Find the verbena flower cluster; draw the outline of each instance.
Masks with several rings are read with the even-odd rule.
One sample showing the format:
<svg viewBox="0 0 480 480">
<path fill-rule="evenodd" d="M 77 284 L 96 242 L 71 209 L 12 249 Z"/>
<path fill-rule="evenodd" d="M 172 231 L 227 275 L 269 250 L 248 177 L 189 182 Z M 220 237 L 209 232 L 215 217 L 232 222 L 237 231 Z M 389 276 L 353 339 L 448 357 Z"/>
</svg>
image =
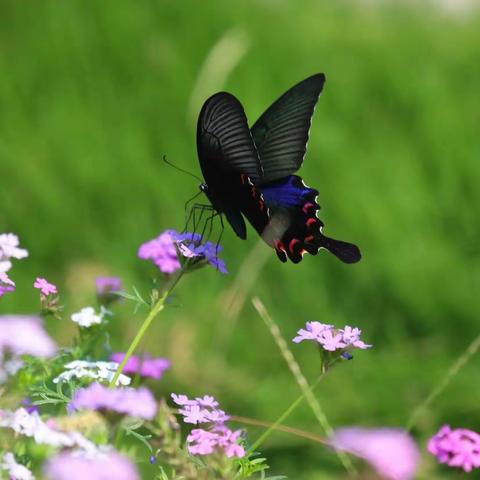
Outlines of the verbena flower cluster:
<svg viewBox="0 0 480 480">
<path fill-rule="evenodd" d="M 183 417 L 184 423 L 197 424 L 206 424 L 207 428 L 201 428 L 193 429 L 187 437 L 188 451 L 193 455 L 209 455 L 219 451 L 223 452 L 228 457 L 236 457 L 241 458 L 245 456 L 245 448 L 238 442 L 242 440 L 242 430 L 231 431 L 225 424 L 230 418 L 223 410 L 219 409 L 219 403 L 211 396 L 198 397 L 194 399 L 190 399 L 185 395 L 172 393 L 172 400 L 180 407 L 179 412 Z"/>
<path fill-rule="evenodd" d="M 319 344 L 323 350 L 331 352 L 338 350 L 342 350 L 352 348 L 366 349 L 372 346 L 364 343 L 360 338 L 361 330 L 355 327 L 346 326 L 342 329 L 336 329 L 333 325 L 323 324 L 317 321 L 306 322 L 305 328 L 298 330 L 297 335 L 292 342 L 299 343 L 306 340 L 315 342 Z"/>
<path fill-rule="evenodd" d="M 112 381 L 119 366 L 118 362 L 96 361 L 75 360 L 64 365 L 65 371 L 56 376 L 52 381 L 55 383 L 59 383 L 71 381 L 73 379 L 78 379 L 101 380 L 108 382 Z M 125 386 L 131 384 L 131 378 L 121 373 L 118 378 L 117 385 Z"/>
<path fill-rule="evenodd" d="M 190 232 L 180 233 L 173 230 L 166 230 L 157 237 L 141 245 L 138 251 L 139 258 L 152 261 L 159 269 L 162 273 L 171 274 L 180 269 L 182 265 L 181 261 L 188 261 L 190 266 L 200 266 L 204 264 L 209 264 L 222 273 L 228 273 L 224 261 L 218 257 L 218 253 L 222 250 L 221 246 L 208 241 L 204 243 L 201 234 Z"/>
<path fill-rule="evenodd" d="M 28 251 L 24 249 L 19 247 L 19 240 L 18 236 L 12 233 L 4 233 L 0 235 L 0 272 L 4 273 L 10 270 L 12 266 L 11 259 L 22 259 L 28 257 Z"/>
<path fill-rule="evenodd" d="M 432 455 L 436 456 L 439 463 L 444 463 L 451 467 L 461 468 L 466 472 L 470 472 L 474 469 L 480 468 L 480 434 L 471 430 L 461 428 L 453 429 L 448 425 L 444 425 L 440 429 L 428 442 L 428 450 Z"/>
</svg>

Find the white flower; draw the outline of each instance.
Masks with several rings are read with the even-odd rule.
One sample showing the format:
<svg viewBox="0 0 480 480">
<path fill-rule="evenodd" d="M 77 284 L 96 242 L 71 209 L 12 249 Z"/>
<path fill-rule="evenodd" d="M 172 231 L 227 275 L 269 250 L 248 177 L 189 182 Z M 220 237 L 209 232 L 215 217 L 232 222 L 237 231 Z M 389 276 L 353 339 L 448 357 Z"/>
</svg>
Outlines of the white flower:
<svg viewBox="0 0 480 480">
<path fill-rule="evenodd" d="M 22 259 L 28 256 L 28 251 L 24 249 L 19 248 L 19 241 L 18 237 L 14 234 L 10 233 L 5 233 L 0 235 L 0 272 L 5 272 L 9 270 L 12 265 L 10 261 L 9 262 L 10 258 Z"/>
<path fill-rule="evenodd" d="M 32 473 L 28 468 L 23 465 L 17 463 L 14 456 L 12 452 L 8 452 L 4 454 L 2 463 L 0 465 L 0 469 L 6 471 L 11 479 L 20 480 L 34 480 L 34 477 Z"/>
<path fill-rule="evenodd" d="M 36 411 L 29 413 L 22 407 L 13 412 L 7 411 L 0 411 L 0 426 L 11 428 L 17 433 L 29 437 L 33 437 L 37 444 L 44 444 L 56 447 L 73 447 L 77 446 L 84 449 L 87 444 L 92 444 L 78 432 L 70 432 L 68 433 L 53 429 L 44 422 Z"/>
<path fill-rule="evenodd" d="M 65 365 L 66 370 L 56 377 L 53 381 L 54 383 L 63 382 L 67 382 L 73 378 L 90 378 L 96 380 L 103 380 L 110 382 L 113 378 L 120 364 L 116 362 L 107 362 L 103 361 L 91 362 L 80 360 L 76 360 Z M 130 384 L 131 378 L 121 373 L 116 382 L 116 386 L 122 385 L 125 386 Z"/>
<path fill-rule="evenodd" d="M 96 313 L 93 307 L 85 307 L 79 312 L 75 313 L 71 315 L 71 319 L 81 327 L 89 327 L 96 324 L 100 324 L 104 318 L 105 312 L 103 311 L 99 314 Z"/>
</svg>

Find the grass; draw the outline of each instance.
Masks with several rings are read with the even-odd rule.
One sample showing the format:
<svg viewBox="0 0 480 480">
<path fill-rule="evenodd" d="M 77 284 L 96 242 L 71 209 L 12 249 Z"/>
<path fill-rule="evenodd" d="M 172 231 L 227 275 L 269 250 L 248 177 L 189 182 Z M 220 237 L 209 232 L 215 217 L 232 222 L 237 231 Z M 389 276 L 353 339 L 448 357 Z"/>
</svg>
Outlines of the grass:
<svg viewBox="0 0 480 480">
<path fill-rule="evenodd" d="M 426 5 L 414 9 L 345 2 L 288 1 L 172 2 L 17 1 L 5 0 L 0 8 L 3 26 L 0 32 L 0 230 L 17 232 L 31 256 L 12 270 L 19 289 L 28 292 L 34 276 L 42 274 L 59 285 L 70 311 L 92 301 L 92 278 L 101 273 L 119 274 L 126 284 L 146 290 L 154 271 L 135 257 L 137 246 L 166 228 L 183 227 L 183 203 L 198 190 L 195 181 L 162 163 L 162 154 L 183 168 L 199 174 L 195 145 L 195 114 L 204 98 L 222 88 L 239 96 L 252 122 L 281 92 L 311 73 L 324 70 L 328 79 L 314 118 L 306 161 L 301 171 L 307 183 L 320 190 L 321 216 L 328 234 L 360 244 L 364 256 L 360 264 L 347 267 L 325 253 L 296 265 L 281 265 L 273 254 L 253 287 L 289 339 L 306 319 L 360 326 L 375 349 L 362 353 L 325 380 L 318 394 L 332 425 L 404 425 L 411 412 L 438 382 L 478 331 L 477 287 L 480 281 L 478 159 L 480 17 L 472 13 L 468 18 L 449 16 Z M 263 323 L 247 301 L 226 350 L 217 348 L 223 321 L 218 298 L 230 284 L 256 240 L 253 231 L 243 243 L 227 230 L 223 241 L 230 277 L 205 269 L 182 280 L 173 306 L 158 320 L 145 346 L 153 353 L 169 355 L 175 368 L 160 390 L 180 389 L 217 394 L 232 413 L 273 421 L 299 393 Z M 472 360 L 418 422 L 415 432 L 421 443 L 443 423 L 480 429 L 477 411 L 480 388 L 475 379 L 479 360 Z M 266 452 L 275 473 L 284 473 L 297 480 L 339 478 L 338 465 L 329 452 L 284 433 L 273 437 Z M 124 304 L 124 318 L 113 341 L 117 348 L 126 348 L 140 322 Z M 36 311 L 36 293 L 3 298 L 0 311 Z M 300 345 L 293 348 L 304 372 L 311 377 L 317 372 L 316 352 Z M 305 407 L 291 416 L 290 425 L 315 430 L 311 412 Z M 51 322 L 47 327 L 62 339 L 69 335 L 69 327 Z M 436 474 L 427 461 L 424 478 L 447 478 L 447 473 Z"/>
</svg>

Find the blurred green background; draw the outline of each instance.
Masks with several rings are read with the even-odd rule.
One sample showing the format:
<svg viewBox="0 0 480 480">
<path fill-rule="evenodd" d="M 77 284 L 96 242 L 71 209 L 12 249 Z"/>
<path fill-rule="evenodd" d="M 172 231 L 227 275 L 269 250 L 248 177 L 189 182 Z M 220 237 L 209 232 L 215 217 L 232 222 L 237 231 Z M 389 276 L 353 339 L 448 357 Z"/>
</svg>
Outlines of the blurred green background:
<svg viewBox="0 0 480 480">
<path fill-rule="evenodd" d="M 479 332 L 480 229 L 479 225 L 480 17 L 477 11 L 450 11 L 428 3 L 412 6 L 375 2 L 264 0 L 195 2 L 147 1 L 1 1 L 0 13 L 0 232 L 16 232 L 31 257 L 15 263 L 10 275 L 17 281 L 17 293 L 1 299 L 0 312 L 36 312 L 39 300 L 31 285 L 35 276 L 44 276 L 59 285 L 66 314 L 95 301 L 93 280 L 97 274 L 121 275 L 125 286 L 148 292 L 155 267 L 136 259 L 137 246 L 167 228 L 183 228 L 184 202 L 198 190 L 197 181 L 163 164 L 162 154 L 179 166 L 199 174 L 195 142 L 196 115 L 204 98 L 222 88 L 240 97 L 251 123 L 285 90 L 311 73 L 324 71 L 328 79 L 314 117 L 307 157 L 301 172 L 306 182 L 320 191 L 321 215 L 327 234 L 359 244 L 364 257 L 358 265 L 344 265 L 324 251 L 298 265 L 279 263 L 273 251 L 254 285 L 254 293 L 261 298 L 288 339 L 308 320 L 362 327 L 365 340 L 376 347 L 334 370 L 317 391 L 331 425 L 404 426 L 411 412 L 441 380 L 452 363 Z M 228 228 L 223 238 L 224 256 L 231 274 L 225 277 L 209 267 L 190 275 L 179 285 L 171 307 L 155 324 L 144 346 L 150 353 L 171 357 L 173 368 L 156 388 L 161 395 L 174 391 L 216 395 L 229 413 L 273 421 L 300 393 L 266 327 L 248 300 L 235 324 L 218 305 L 257 240 L 253 230 L 243 243 Z M 444 423 L 480 430 L 478 358 L 474 358 L 419 420 L 414 431 L 423 452 L 426 439 Z M 299 480 L 345 478 L 336 458 L 319 445 L 279 432 L 262 448 L 273 473 Z M 131 305 L 122 305 L 112 344 L 124 350 L 141 322 L 141 314 L 133 315 Z M 312 379 L 318 370 L 318 355 L 313 347 L 305 344 L 291 346 L 306 375 Z M 317 433 L 322 433 L 307 405 L 303 405 L 285 423 Z M 59 341 L 68 342 L 73 330 L 70 321 L 51 320 L 47 326 Z M 420 478 L 449 478 L 454 475 L 425 457 Z M 250 427 L 251 439 L 261 432 Z"/>
</svg>

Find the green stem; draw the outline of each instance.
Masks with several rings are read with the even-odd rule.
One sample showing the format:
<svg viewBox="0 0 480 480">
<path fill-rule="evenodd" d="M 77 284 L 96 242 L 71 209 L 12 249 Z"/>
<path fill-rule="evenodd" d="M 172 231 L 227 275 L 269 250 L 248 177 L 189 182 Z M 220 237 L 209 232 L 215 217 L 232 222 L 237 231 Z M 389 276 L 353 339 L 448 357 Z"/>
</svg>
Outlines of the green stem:
<svg viewBox="0 0 480 480">
<path fill-rule="evenodd" d="M 148 314 L 130 345 L 123 359 L 109 385 L 110 389 L 115 387 L 119 377 L 129 359 L 133 354 L 153 320 L 164 308 L 166 299 L 171 293 L 185 272 L 188 264 L 188 259 L 179 271 L 179 272 L 172 280 L 162 295 L 153 306 Z"/>
<path fill-rule="evenodd" d="M 305 398 L 307 394 L 312 392 L 317 386 L 320 382 L 323 376 L 324 375 L 320 375 L 311 386 L 298 397 L 284 412 L 251 446 L 248 450 L 247 456 L 255 451 L 280 425 L 297 407 Z"/>
</svg>

